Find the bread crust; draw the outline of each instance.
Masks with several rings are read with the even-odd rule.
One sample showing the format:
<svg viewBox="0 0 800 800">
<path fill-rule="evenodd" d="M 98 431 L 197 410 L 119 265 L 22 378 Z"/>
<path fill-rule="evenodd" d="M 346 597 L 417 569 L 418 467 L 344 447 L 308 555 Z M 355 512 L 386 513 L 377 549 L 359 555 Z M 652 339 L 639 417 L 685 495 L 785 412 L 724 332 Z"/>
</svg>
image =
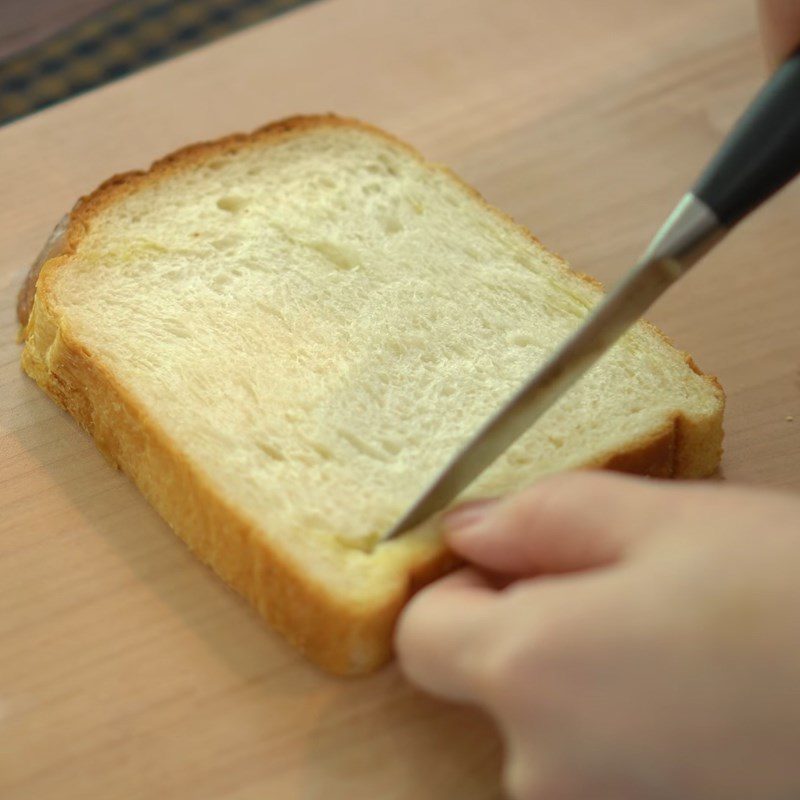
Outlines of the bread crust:
<svg viewBox="0 0 800 800">
<path fill-rule="evenodd" d="M 248 135 L 238 134 L 189 146 L 155 162 L 149 170 L 130 172 L 112 177 L 78 203 L 33 266 L 20 294 L 18 310 L 24 344 L 21 363 L 26 372 L 88 431 L 111 463 L 126 472 L 181 539 L 294 645 L 321 667 L 339 675 L 357 675 L 372 671 L 391 658 L 393 628 L 400 611 L 414 591 L 454 567 L 457 561 L 440 542 L 417 550 L 408 560 L 405 577 L 380 605 L 352 606 L 309 577 L 288 555 L 270 546 L 255 526 L 226 501 L 172 443 L 167 431 L 135 402 L 124 386 L 75 338 L 53 304 L 51 286 L 54 274 L 71 260 L 96 214 L 142 186 L 215 156 L 299 134 L 316 127 L 351 126 L 384 138 L 423 161 L 418 152 L 389 134 L 360 121 L 329 115 L 297 116 L 268 125 Z M 705 379 L 719 400 L 718 414 L 698 422 L 679 416 L 665 420 L 663 428 L 624 452 L 606 453 L 590 466 L 660 477 L 701 477 L 715 472 L 721 453 L 724 395 L 716 379 L 703 374 L 688 355 L 682 354 L 688 366 Z M 486 202 L 481 195 L 444 167 L 433 167 L 447 173 L 474 195 L 490 212 L 513 224 L 541 247 L 535 236 Z M 596 286 L 596 280 L 579 276 Z"/>
</svg>

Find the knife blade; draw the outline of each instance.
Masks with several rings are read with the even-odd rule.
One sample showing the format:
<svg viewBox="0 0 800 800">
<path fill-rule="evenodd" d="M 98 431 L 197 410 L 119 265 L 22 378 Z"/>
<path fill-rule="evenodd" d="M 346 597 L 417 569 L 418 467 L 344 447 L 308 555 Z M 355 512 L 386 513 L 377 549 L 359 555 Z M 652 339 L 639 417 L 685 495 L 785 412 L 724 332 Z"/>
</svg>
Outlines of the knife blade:
<svg viewBox="0 0 800 800">
<path fill-rule="evenodd" d="M 411 507 L 383 537 L 388 540 L 416 526 L 451 502 L 545 413 L 565 392 L 569 390 L 640 317 L 665 290 L 677 280 L 709 249 L 723 236 L 726 230 L 707 206 L 691 193 L 683 198 L 642 259 L 617 287 L 609 293 L 583 323 L 527 382 L 520 387 L 451 460 Z"/>
</svg>

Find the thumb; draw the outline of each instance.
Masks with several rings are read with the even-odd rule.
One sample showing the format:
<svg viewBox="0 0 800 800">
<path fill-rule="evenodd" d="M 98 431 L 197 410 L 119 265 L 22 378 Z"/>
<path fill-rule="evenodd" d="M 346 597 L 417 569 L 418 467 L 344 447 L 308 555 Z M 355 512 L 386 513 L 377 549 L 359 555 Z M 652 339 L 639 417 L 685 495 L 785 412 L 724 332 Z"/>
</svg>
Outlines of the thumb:
<svg viewBox="0 0 800 800">
<path fill-rule="evenodd" d="M 795 0 L 759 0 L 759 12 L 762 36 L 769 61 L 772 67 L 776 67 L 793 52 L 800 42 L 800 4 Z"/>
<path fill-rule="evenodd" d="M 620 561 L 637 543 L 647 538 L 657 524 L 670 515 L 675 503 L 675 492 L 685 490 L 651 480 L 599 472 L 563 473 L 540 481 L 522 492 L 498 500 L 480 501 L 456 508 L 442 519 L 447 543 L 461 556 L 485 569 L 515 575 L 570 572 L 601 567 Z"/>
</svg>

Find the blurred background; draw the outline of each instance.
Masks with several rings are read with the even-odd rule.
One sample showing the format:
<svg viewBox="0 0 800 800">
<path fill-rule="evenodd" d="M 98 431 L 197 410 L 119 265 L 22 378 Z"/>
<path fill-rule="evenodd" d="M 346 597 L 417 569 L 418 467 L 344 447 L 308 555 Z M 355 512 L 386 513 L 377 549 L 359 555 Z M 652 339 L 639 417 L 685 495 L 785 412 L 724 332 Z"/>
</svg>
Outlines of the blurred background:
<svg viewBox="0 0 800 800">
<path fill-rule="evenodd" d="M 0 125 L 79 93 L 210 41 L 251 24 L 257 23 L 304 4 L 311 0 L 3 0 L 0 4 Z"/>
</svg>

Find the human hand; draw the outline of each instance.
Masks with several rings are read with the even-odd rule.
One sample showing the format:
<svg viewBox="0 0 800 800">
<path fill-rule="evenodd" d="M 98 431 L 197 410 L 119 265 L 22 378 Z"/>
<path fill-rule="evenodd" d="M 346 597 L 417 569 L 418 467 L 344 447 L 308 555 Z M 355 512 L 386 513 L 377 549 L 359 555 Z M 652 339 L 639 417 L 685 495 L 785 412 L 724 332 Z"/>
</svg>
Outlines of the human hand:
<svg viewBox="0 0 800 800">
<path fill-rule="evenodd" d="M 512 796 L 521 800 L 744 799 L 800 798 L 800 499 L 792 496 L 706 484 L 664 483 L 584 471 L 552 477 L 515 496 L 482 506 L 468 505 L 448 516 L 446 531 L 451 548 L 479 567 L 464 569 L 426 588 L 413 599 L 400 621 L 396 642 L 401 666 L 412 681 L 433 694 L 482 706 L 496 719 L 507 744 L 505 781 Z"/>
<path fill-rule="evenodd" d="M 778 66 L 800 43 L 800 2 L 796 0 L 759 0 L 758 5 L 763 40 L 769 61 L 773 67 Z"/>
</svg>

